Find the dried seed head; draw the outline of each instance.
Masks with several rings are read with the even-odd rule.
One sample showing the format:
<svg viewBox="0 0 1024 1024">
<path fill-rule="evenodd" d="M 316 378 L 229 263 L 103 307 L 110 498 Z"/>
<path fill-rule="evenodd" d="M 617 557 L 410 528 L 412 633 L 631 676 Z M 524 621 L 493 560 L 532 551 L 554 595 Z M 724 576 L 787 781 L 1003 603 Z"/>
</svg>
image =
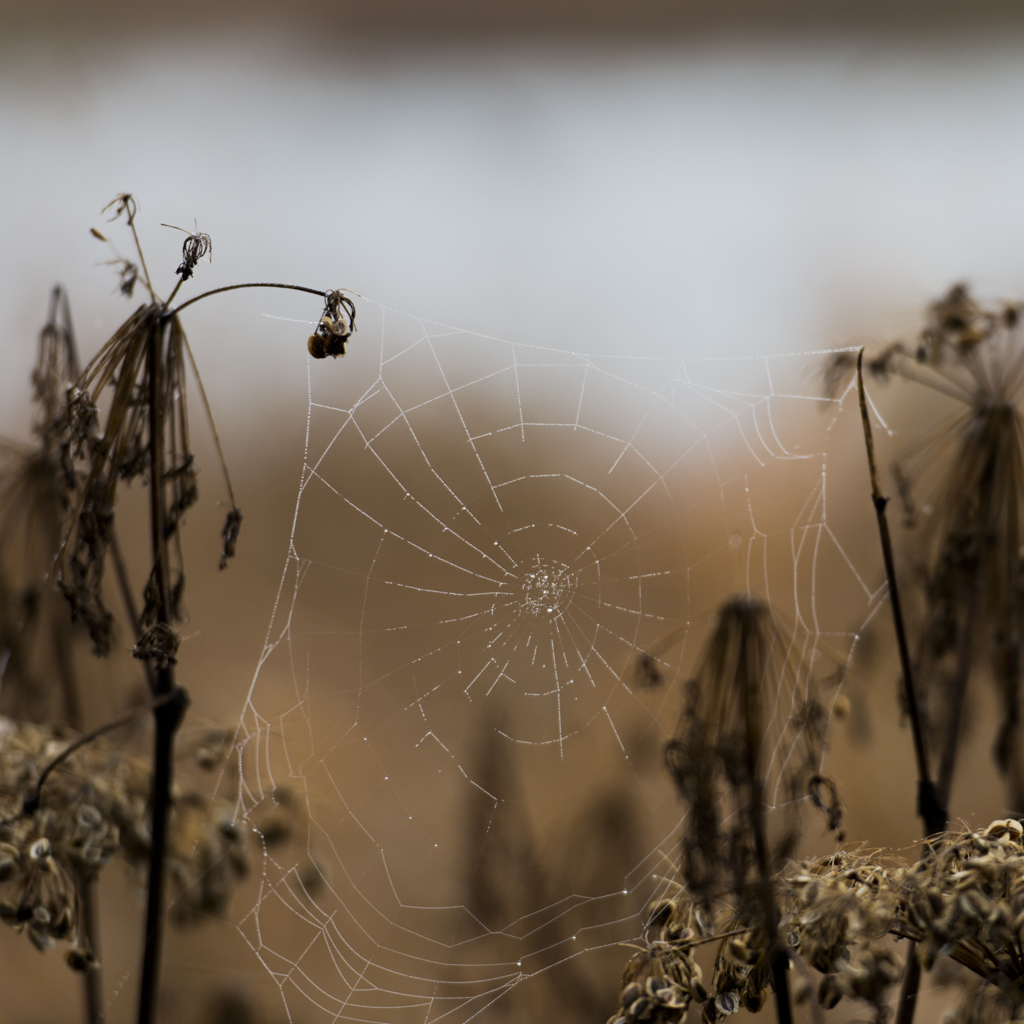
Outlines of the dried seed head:
<svg viewBox="0 0 1024 1024">
<path fill-rule="evenodd" d="M 212 263 L 212 241 L 209 234 L 200 232 L 197 226 L 194 231 L 190 232 L 186 229 L 163 223 L 161 226 L 170 227 L 176 230 L 182 231 L 187 235 L 182 248 L 182 261 L 176 270 L 182 281 L 189 280 L 193 275 L 193 271 L 200 259 L 206 258 Z"/>
<path fill-rule="evenodd" d="M 347 342 L 356 329 L 355 322 L 355 307 L 353 301 L 338 291 L 332 291 L 325 296 L 325 307 L 314 333 L 308 338 L 308 351 L 313 358 L 322 359 L 331 356 L 336 358 L 345 354 Z"/>
<path fill-rule="evenodd" d="M 112 208 L 114 208 L 113 212 L 108 221 L 111 222 L 119 218 L 122 214 L 126 214 L 128 224 L 131 225 L 137 212 L 137 205 L 132 195 L 127 193 L 119 194 L 109 203 L 102 209 L 101 213 L 105 213 Z M 95 231 L 93 233 L 97 235 L 100 234 Z"/>
</svg>

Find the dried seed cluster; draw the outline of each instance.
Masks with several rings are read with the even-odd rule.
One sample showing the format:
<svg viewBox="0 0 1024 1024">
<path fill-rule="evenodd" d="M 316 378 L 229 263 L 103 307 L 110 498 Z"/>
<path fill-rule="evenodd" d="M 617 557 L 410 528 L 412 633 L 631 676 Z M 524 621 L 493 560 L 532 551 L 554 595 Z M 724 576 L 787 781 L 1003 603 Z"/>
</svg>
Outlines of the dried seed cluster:
<svg viewBox="0 0 1024 1024">
<path fill-rule="evenodd" d="M 703 935 L 707 920 L 701 908 L 676 900 L 665 899 L 652 904 L 648 933 L 642 945 L 627 963 L 622 979 L 619 1011 L 609 1019 L 608 1024 L 632 1024 L 649 1021 L 659 1024 L 672 1024 L 680 1020 L 692 1001 L 702 1002 L 708 998 L 708 992 L 703 983 L 701 968 L 693 959 L 691 951 Z"/>
<path fill-rule="evenodd" d="M 79 888 L 118 853 L 142 874 L 149 860 L 151 772 L 143 761 L 116 752 L 98 739 L 76 750 L 46 778 L 39 811 L 23 814 L 23 800 L 44 769 L 75 737 L 43 725 L 19 723 L 0 717 L 0 919 L 23 931 L 40 950 L 50 948 L 56 940 L 70 942 L 69 963 L 76 967 L 87 967 L 92 959 L 79 929 Z M 170 821 L 167 868 L 173 920 L 181 925 L 224 912 L 234 890 L 249 871 L 246 840 L 232 819 L 233 804 L 197 792 L 177 793 Z"/>
<path fill-rule="evenodd" d="M 329 356 L 336 358 L 345 354 L 347 342 L 356 329 L 355 322 L 355 307 L 353 301 L 338 291 L 330 291 L 325 298 L 325 308 L 313 334 L 308 339 L 308 349 L 312 357 L 320 360 Z"/>
<path fill-rule="evenodd" d="M 798 1001 L 811 997 L 828 1010 L 847 997 L 870 1006 L 877 1024 L 887 1020 L 889 1001 L 902 972 L 903 954 L 895 941 L 912 938 L 923 968 L 929 971 L 941 956 L 954 961 L 974 976 L 958 1008 L 947 1017 L 947 1024 L 968 1024 L 1024 1018 L 1024 828 L 1016 819 L 997 820 L 981 831 L 966 830 L 936 837 L 926 855 L 916 863 L 882 853 L 844 850 L 828 856 L 792 865 L 774 881 L 780 916 L 778 927 L 789 961 L 808 975 L 794 986 Z M 671 1024 L 681 1020 L 684 1007 L 675 1006 L 676 988 L 703 1000 L 703 1021 L 715 1021 L 742 1008 L 756 1012 L 765 1006 L 773 983 L 769 970 L 770 946 L 762 928 L 745 926 L 742 917 L 724 911 L 717 922 L 694 918 L 699 905 L 681 896 L 652 904 L 651 927 L 657 934 L 630 960 L 622 978 L 621 1007 L 611 1020 L 618 1024 L 649 1019 Z M 715 971 L 706 992 L 695 970 L 693 947 L 702 941 L 719 941 Z M 819 977 L 810 983 L 812 969 Z"/>
</svg>

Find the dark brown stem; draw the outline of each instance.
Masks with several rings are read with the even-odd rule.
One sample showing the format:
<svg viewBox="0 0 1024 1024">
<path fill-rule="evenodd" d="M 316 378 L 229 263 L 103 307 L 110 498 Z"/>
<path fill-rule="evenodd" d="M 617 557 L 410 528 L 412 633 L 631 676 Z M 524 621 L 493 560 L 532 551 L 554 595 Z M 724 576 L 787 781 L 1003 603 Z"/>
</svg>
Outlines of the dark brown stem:
<svg viewBox="0 0 1024 1024">
<path fill-rule="evenodd" d="M 99 942 L 99 926 L 96 899 L 95 878 L 79 873 L 80 904 L 83 930 L 92 960 L 92 965 L 86 968 L 83 974 L 83 984 L 85 992 L 86 1014 L 87 1024 L 103 1024 L 105 1017 Z"/>
<path fill-rule="evenodd" d="M 327 292 L 306 287 L 282 283 L 255 282 L 251 283 L 243 283 L 220 287 L 200 294 L 184 302 L 175 309 L 163 315 L 168 317 L 177 315 L 183 310 L 194 303 L 213 295 L 229 291 L 247 288 L 273 288 L 291 290 L 320 296 L 322 298 L 326 298 Z"/>
<path fill-rule="evenodd" d="M 164 309 L 166 309 L 174 299 L 184 282 L 185 278 L 181 276 L 175 285 L 167 300 L 163 304 Z"/>
<path fill-rule="evenodd" d="M 910 942 L 907 956 L 905 970 L 898 1003 L 895 1024 L 911 1024 L 916 1010 L 916 1002 L 919 992 L 921 973 L 921 966 L 916 951 L 916 943 Z"/>
<path fill-rule="evenodd" d="M 173 664 L 167 663 L 156 670 L 155 698 L 167 696 L 168 700 L 155 709 L 154 762 L 152 793 L 152 824 L 146 919 L 143 943 L 143 959 L 138 1018 L 139 1024 L 152 1024 L 156 1015 L 164 908 L 164 874 L 167 827 L 171 801 L 174 735 L 187 705 L 187 697 L 175 685 Z M 147 369 L 149 391 L 150 522 L 153 563 L 153 581 L 157 594 L 156 620 L 160 624 L 170 626 L 169 579 L 165 524 L 164 390 L 162 376 L 167 321 L 154 319 L 150 327 Z"/>
<path fill-rule="evenodd" d="M 926 835 L 931 836 L 945 831 L 948 818 L 947 804 L 948 792 L 944 797 L 931 778 L 926 738 L 918 704 L 895 570 L 894 559 L 886 512 L 888 499 L 881 494 L 874 452 L 873 439 L 863 378 L 863 348 L 857 359 L 858 391 L 863 430 L 869 466 L 873 504 L 875 508 L 889 590 L 890 603 L 902 671 L 904 694 L 912 731 L 918 776 L 917 812 L 924 822 Z M 897 1009 L 896 1024 L 912 1024 L 920 985 L 921 967 L 916 952 L 916 943 L 910 942 L 908 950 L 905 970 Z"/>
<path fill-rule="evenodd" d="M 863 348 L 857 360 L 858 389 L 863 430 L 869 466 L 873 504 L 875 508 L 889 590 L 890 603 L 902 671 L 904 694 L 912 731 L 918 777 L 918 791 L 917 812 L 923 820 L 927 836 L 944 831 L 948 817 L 946 809 L 947 793 L 944 797 L 931 779 L 926 738 L 918 704 L 895 570 L 894 559 L 886 512 L 888 499 L 881 494 L 874 452 L 873 439 L 863 379 Z"/>
</svg>

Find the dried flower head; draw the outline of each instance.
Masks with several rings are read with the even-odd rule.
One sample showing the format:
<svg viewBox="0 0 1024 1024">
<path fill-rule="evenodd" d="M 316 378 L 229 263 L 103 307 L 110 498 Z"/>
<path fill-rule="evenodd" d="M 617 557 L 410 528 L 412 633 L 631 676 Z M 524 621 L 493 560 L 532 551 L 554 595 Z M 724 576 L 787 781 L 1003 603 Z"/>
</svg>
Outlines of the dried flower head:
<svg viewBox="0 0 1024 1024">
<path fill-rule="evenodd" d="M 207 258 L 212 264 L 212 241 L 210 235 L 199 231 L 197 225 L 194 231 L 190 232 L 186 229 L 167 224 L 160 225 L 184 232 L 187 236 L 182 248 L 182 261 L 176 270 L 182 282 L 190 279 L 193 275 L 193 271 L 200 259 Z"/>
<path fill-rule="evenodd" d="M 314 333 L 309 337 L 308 348 L 313 358 L 321 359 L 331 356 L 336 358 L 345 354 L 347 342 L 356 329 L 355 322 L 355 307 L 352 300 L 335 290 L 328 293 L 325 298 L 325 307 Z"/>
<path fill-rule="evenodd" d="M 67 749 L 75 734 L 40 725 L 18 724 L 0 716 L 0 919 L 26 933 L 39 949 L 49 949 L 57 940 L 70 942 L 69 964 L 74 967 L 89 966 L 90 956 L 80 930 L 79 888 L 118 853 L 142 874 L 148 861 L 150 841 L 149 810 L 152 775 L 145 761 L 120 753 L 99 738 L 71 752 L 48 776 L 36 811 L 23 813 L 24 795 L 34 786 L 44 768 Z M 243 837 L 233 820 L 233 803 L 198 792 L 179 793 L 169 822 L 168 867 L 173 920 L 180 925 L 223 913 L 237 884 L 248 873 L 248 852 Z"/>
<path fill-rule="evenodd" d="M 113 212 L 107 222 L 112 222 L 125 215 L 129 225 L 133 224 L 137 209 L 137 204 L 133 196 L 128 193 L 120 193 L 104 207 L 101 213 L 105 213 L 113 208 Z"/>
</svg>

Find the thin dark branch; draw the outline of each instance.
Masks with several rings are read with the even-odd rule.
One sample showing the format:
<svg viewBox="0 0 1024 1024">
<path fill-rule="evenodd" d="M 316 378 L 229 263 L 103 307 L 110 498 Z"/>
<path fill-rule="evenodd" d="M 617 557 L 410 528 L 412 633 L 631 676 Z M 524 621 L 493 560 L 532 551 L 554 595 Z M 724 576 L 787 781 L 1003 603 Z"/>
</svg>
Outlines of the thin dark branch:
<svg viewBox="0 0 1024 1024">
<path fill-rule="evenodd" d="M 175 686 L 173 663 L 166 661 L 156 672 L 156 696 L 169 698 L 154 709 L 154 761 L 151 803 L 152 819 L 146 919 L 143 943 L 143 958 L 138 1017 L 139 1024 L 151 1024 L 156 1015 L 164 910 L 164 892 L 167 826 L 171 802 L 174 735 L 189 703 L 185 691 Z M 153 320 L 149 329 L 147 368 L 149 399 L 150 521 L 153 562 L 153 582 L 157 591 L 156 618 L 159 625 L 169 627 L 171 620 L 169 569 L 166 528 L 165 417 L 162 372 L 167 320 Z"/>
<path fill-rule="evenodd" d="M 86 1013 L 88 1024 L 103 1024 L 105 1017 L 99 941 L 98 909 L 96 905 L 96 880 L 80 872 L 79 877 L 80 903 L 83 927 L 92 961 L 82 974 L 85 993 Z"/>
<path fill-rule="evenodd" d="M 213 295 L 229 291 L 247 288 L 276 288 L 297 291 L 320 296 L 322 298 L 326 299 L 328 292 L 306 287 L 282 283 L 258 282 L 243 283 L 220 287 L 200 294 L 186 301 L 164 315 L 169 317 L 177 315 L 183 310 L 194 303 Z"/>
<path fill-rule="evenodd" d="M 893 552 L 886 511 L 888 499 L 881 494 L 875 458 L 872 433 L 863 378 L 863 348 L 857 359 L 858 394 L 872 489 L 872 501 L 875 508 L 889 590 L 890 601 L 902 672 L 905 699 L 911 724 L 918 775 L 917 812 L 922 819 L 928 836 L 944 832 L 948 817 L 944 799 L 940 798 L 930 774 L 928 751 L 913 679 L 912 667 L 896 577 Z M 896 1024 L 911 1024 L 915 1013 L 920 983 L 921 967 L 916 951 L 916 942 L 909 945 L 903 982 L 899 996 Z"/>
<path fill-rule="evenodd" d="M 902 672 L 904 692 L 912 731 L 918 775 L 918 814 L 922 817 L 928 836 L 945 830 L 948 814 L 937 794 L 930 772 L 927 745 L 914 684 L 912 668 L 895 570 L 894 559 L 886 511 L 888 499 L 881 494 L 875 458 L 871 426 L 863 380 L 863 348 L 858 355 L 857 372 L 859 400 L 872 489 L 872 500 L 876 513 L 889 590 L 890 601 Z"/>
</svg>

